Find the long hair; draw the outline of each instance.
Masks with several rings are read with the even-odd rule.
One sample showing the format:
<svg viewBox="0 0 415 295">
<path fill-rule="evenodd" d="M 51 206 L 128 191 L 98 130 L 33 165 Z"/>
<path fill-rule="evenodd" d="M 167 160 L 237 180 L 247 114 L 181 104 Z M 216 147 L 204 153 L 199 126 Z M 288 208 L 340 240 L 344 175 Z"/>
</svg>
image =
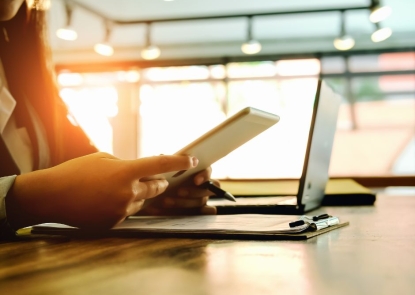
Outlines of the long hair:
<svg viewBox="0 0 415 295">
<path fill-rule="evenodd" d="M 0 56 L 5 72 L 10 91 L 17 103 L 15 111 L 17 125 L 27 127 L 32 144 L 35 161 L 34 168 L 38 166 L 38 149 L 37 140 L 25 106 L 25 100 L 29 100 L 42 122 L 46 132 L 51 154 L 52 165 L 57 164 L 73 156 L 64 155 L 65 130 L 69 127 L 62 126 L 67 124 L 66 120 L 67 110 L 63 102 L 59 97 L 58 89 L 55 78 L 50 49 L 48 45 L 46 25 L 46 13 L 42 8 L 42 0 L 34 1 L 34 7 L 30 7 L 24 2 L 15 17 L 8 21 L 0 22 Z M 87 140 L 81 130 L 75 132 L 81 134 Z M 1 35 L 2 29 L 4 33 L 4 39 Z"/>
</svg>

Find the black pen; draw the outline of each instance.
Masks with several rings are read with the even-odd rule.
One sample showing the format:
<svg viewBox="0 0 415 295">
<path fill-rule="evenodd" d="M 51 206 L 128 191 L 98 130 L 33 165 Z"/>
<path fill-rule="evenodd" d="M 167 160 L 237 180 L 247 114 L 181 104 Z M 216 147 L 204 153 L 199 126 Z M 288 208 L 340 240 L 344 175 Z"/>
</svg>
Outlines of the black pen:
<svg viewBox="0 0 415 295">
<path fill-rule="evenodd" d="M 289 223 L 290 228 L 291 228 L 303 225 L 306 223 L 304 220 L 299 220 L 295 221 Z"/>
<path fill-rule="evenodd" d="M 223 190 L 217 186 L 211 181 L 204 182 L 206 183 L 201 184 L 201 187 L 205 188 L 214 193 L 217 197 L 224 198 L 231 201 L 236 202 L 236 198 L 230 193 Z"/>
</svg>

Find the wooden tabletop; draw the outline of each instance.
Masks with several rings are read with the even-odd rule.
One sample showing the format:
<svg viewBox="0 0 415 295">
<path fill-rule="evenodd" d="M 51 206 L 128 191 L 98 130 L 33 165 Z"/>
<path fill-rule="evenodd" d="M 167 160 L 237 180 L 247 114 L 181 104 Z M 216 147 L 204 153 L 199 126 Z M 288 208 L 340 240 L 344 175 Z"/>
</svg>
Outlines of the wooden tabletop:
<svg viewBox="0 0 415 295">
<path fill-rule="evenodd" d="M 97 239 L 71 239 L 62 237 L 34 238 L 0 244 L 0 294 L 16 295 L 21 294 L 213 294 L 239 295 L 244 294 L 415 294 L 415 196 L 392 196 L 380 195 L 374 206 L 352 207 L 324 207 L 312 213 L 326 212 L 350 222 L 349 226 L 321 235 L 306 241 L 238 241 L 220 240 L 107 238 Z"/>
</svg>

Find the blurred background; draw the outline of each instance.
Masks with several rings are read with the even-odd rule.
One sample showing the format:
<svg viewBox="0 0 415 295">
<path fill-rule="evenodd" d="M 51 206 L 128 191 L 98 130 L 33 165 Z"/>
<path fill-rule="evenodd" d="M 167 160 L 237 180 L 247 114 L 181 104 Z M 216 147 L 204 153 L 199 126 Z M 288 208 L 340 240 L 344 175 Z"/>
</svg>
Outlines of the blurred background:
<svg viewBox="0 0 415 295">
<path fill-rule="evenodd" d="M 362 0 L 294 0 L 290 1 L 250 0 L 75 0 L 51 0 L 48 6 L 50 38 L 62 98 L 70 110 L 74 124 L 79 124 L 99 149 L 125 159 L 173 153 L 245 106 L 252 106 L 281 115 L 281 122 L 214 165 L 214 178 L 300 178 L 315 94 L 318 78 L 324 78 L 343 98 L 338 121 L 330 169 L 331 177 L 415 177 L 415 16 L 415 0 L 378 1 Z"/>
</svg>

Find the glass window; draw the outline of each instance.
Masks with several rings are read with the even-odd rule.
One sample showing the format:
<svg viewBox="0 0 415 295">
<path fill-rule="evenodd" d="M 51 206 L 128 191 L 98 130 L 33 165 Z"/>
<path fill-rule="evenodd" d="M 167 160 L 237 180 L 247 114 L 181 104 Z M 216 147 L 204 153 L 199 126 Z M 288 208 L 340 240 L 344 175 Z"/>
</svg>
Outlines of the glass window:
<svg viewBox="0 0 415 295">
<path fill-rule="evenodd" d="M 240 81 L 230 82 L 228 107 L 230 115 L 247 106 L 254 107 L 277 114 L 281 117 L 280 122 L 236 150 L 223 159 L 213 165 L 214 176 L 221 178 L 300 178 L 303 165 L 317 83 L 317 78 L 299 78 L 295 79 Z"/>
<path fill-rule="evenodd" d="M 276 62 L 276 70 L 279 76 L 314 76 L 320 74 L 320 61 L 317 59 L 298 59 L 296 60 L 280 60 Z"/>
<path fill-rule="evenodd" d="M 263 61 L 261 62 L 257 62 L 235 63 L 229 63 L 227 66 L 227 76 L 230 78 L 245 78 L 266 77 L 271 77 L 275 76 L 276 72 L 276 68 L 274 62 L 268 61 Z"/>
<path fill-rule="evenodd" d="M 162 82 L 143 84 L 140 89 L 140 156 L 147 156 L 159 154 L 172 154 L 244 107 L 249 106 L 278 114 L 283 118 L 277 125 L 230 154 L 226 157 L 213 165 L 213 176 L 219 178 L 297 178 L 301 175 L 317 83 L 317 78 L 296 78 L 291 70 L 289 78 L 282 79 L 274 77 L 279 66 L 282 74 L 291 62 L 298 73 L 309 75 L 318 72 L 319 66 L 315 64 L 315 60 L 295 60 L 282 63 L 267 62 L 232 64 L 227 65 L 227 73 L 230 77 L 227 87 L 225 82 L 203 82 L 189 81 L 180 83 Z M 168 69 L 173 76 L 175 67 Z"/>
<path fill-rule="evenodd" d="M 99 150 L 104 152 L 113 153 L 113 130 L 109 120 L 113 117 L 117 115 L 118 111 L 117 104 L 118 99 L 117 90 L 112 86 L 105 87 L 85 87 L 78 89 L 65 88 L 61 89 L 60 94 L 63 100 L 68 107 L 68 110 L 75 120 L 83 129 L 90 139 Z"/>
<path fill-rule="evenodd" d="M 204 66 L 188 66 L 186 67 L 177 67 L 155 68 L 151 68 L 143 70 L 144 77 L 149 81 L 171 81 L 192 80 L 202 80 L 210 78 L 210 72 L 208 67 Z"/>
<path fill-rule="evenodd" d="M 199 83 L 193 82 L 191 83 L 145 84 L 140 87 L 140 123 L 139 134 L 140 156 L 149 156 L 161 154 L 171 154 L 179 150 L 184 146 L 192 141 L 218 124 L 225 118 L 221 102 L 225 91 L 222 83 L 213 83 L 205 82 Z"/>
<path fill-rule="evenodd" d="M 325 74 L 344 73 L 346 70 L 346 63 L 344 57 L 335 56 L 331 57 L 323 57 L 321 60 L 321 70 L 323 74 Z"/>
<path fill-rule="evenodd" d="M 129 128 L 130 121 L 125 118 L 125 101 L 129 102 L 132 97 L 125 97 L 122 90 L 124 84 L 133 84 L 140 80 L 140 73 L 136 70 L 96 73 L 82 73 L 60 72 L 57 78 L 59 85 L 61 86 L 60 95 L 67 106 L 70 113 L 70 120 L 75 124 L 79 124 L 96 147 L 101 151 L 112 153 L 121 150 L 116 147 L 120 139 L 119 135 L 114 133 L 118 128 L 119 122 L 125 128 Z M 131 153 L 126 157 L 124 153 L 116 155 L 124 158 L 132 158 Z M 136 157 L 135 150 L 133 157 Z"/>
<path fill-rule="evenodd" d="M 338 89 L 346 98 L 340 110 L 338 125 L 333 151 L 330 170 L 330 176 L 375 176 L 415 174 L 414 148 L 415 134 L 415 75 L 400 75 L 398 76 L 387 76 L 353 77 L 349 82 L 345 79 L 330 80 L 332 84 L 336 84 Z M 347 90 L 346 83 L 350 83 L 350 94 Z"/>
<path fill-rule="evenodd" d="M 415 52 L 401 52 L 399 53 L 385 53 L 377 55 L 363 55 L 353 56 L 349 57 L 349 68 L 351 72 L 371 72 L 390 71 L 413 70 L 415 69 Z"/>
<path fill-rule="evenodd" d="M 329 174 L 337 177 L 403 175 L 415 175 L 415 52 L 351 56 L 347 59 L 341 56 L 322 57 L 321 65 L 318 59 L 304 59 L 233 63 L 222 65 L 154 68 L 106 73 L 62 73 L 57 77 L 61 87 L 61 95 L 76 120 L 100 150 L 112 153 L 122 158 L 130 158 L 174 153 L 242 108 L 249 106 L 278 114 L 282 120 L 273 127 L 213 165 L 213 176 L 219 178 L 297 178 L 301 176 L 318 77 L 321 70 L 326 80 L 343 98 L 339 114 Z M 346 70 L 347 64 L 350 68 L 350 74 Z"/>
</svg>

